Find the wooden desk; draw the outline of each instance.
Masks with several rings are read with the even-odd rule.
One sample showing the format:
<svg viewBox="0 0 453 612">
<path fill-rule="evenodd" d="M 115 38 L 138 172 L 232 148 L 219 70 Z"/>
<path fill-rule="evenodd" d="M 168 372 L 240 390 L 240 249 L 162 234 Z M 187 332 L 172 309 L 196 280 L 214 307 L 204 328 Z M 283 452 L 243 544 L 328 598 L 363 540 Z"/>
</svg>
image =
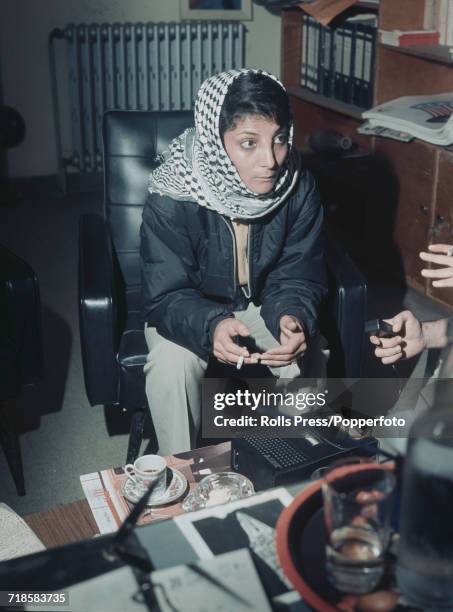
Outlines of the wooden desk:
<svg viewBox="0 0 453 612">
<path fill-rule="evenodd" d="M 88 503 L 85 499 L 78 501 L 54 507 L 49 510 L 30 514 L 24 517 L 25 521 L 36 534 L 47 548 L 52 548 L 84 539 L 90 538 L 99 533 L 96 523 Z"/>
</svg>

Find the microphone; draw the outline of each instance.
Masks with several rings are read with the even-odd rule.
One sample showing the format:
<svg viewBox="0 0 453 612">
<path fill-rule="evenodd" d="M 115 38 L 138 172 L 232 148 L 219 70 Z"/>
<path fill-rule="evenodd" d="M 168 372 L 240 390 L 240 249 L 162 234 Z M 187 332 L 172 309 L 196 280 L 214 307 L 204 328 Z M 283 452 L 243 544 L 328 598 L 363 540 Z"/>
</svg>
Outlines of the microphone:
<svg viewBox="0 0 453 612">
<path fill-rule="evenodd" d="M 155 598 L 149 574 L 155 569 L 147 553 L 134 532 L 138 520 L 147 504 L 156 484 L 154 481 L 144 493 L 128 516 L 115 534 L 107 534 L 21 557 L 8 560 L 0 563 L 0 590 L 61 590 L 71 586 L 100 576 L 126 565 L 132 569 L 147 607 L 152 611 L 158 611 L 159 607 Z M 167 467 L 167 485 L 172 472 Z"/>
<path fill-rule="evenodd" d="M 128 540 L 135 530 L 138 520 L 143 512 L 158 481 L 153 481 L 143 495 L 135 505 L 133 509 L 120 526 L 109 547 L 105 552 L 106 558 L 118 557 L 122 560 L 145 572 L 151 572 L 154 568 L 145 550 L 142 546 L 138 547 Z M 168 484 L 169 472 L 168 467 L 166 472 L 167 486 Z"/>
</svg>

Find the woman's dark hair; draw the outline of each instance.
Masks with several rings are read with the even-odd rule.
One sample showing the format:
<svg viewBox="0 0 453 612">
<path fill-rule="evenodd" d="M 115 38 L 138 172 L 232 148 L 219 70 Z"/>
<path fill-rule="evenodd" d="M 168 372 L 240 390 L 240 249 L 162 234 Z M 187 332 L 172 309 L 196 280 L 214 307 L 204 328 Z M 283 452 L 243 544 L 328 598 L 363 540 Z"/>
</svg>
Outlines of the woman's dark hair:
<svg viewBox="0 0 453 612">
<path fill-rule="evenodd" d="M 289 127 L 292 118 L 288 95 L 275 79 L 260 73 L 248 72 L 242 74 L 234 80 L 224 100 L 219 119 L 219 130 L 221 139 L 227 130 L 234 128 L 237 121 L 248 115 L 258 115 L 275 120 L 279 127 L 284 128 Z"/>
</svg>

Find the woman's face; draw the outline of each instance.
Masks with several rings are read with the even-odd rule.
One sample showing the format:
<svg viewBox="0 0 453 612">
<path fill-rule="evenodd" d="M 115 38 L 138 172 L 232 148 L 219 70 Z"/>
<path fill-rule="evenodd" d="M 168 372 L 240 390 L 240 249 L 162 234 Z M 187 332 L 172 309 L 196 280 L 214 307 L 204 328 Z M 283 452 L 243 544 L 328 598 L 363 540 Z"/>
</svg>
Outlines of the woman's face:
<svg viewBox="0 0 453 612">
<path fill-rule="evenodd" d="M 274 120 L 258 115 L 248 115 L 236 122 L 235 127 L 224 132 L 224 147 L 229 157 L 246 187 L 251 191 L 258 194 L 264 194 L 271 191 L 278 177 L 279 170 L 288 153 L 288 130 L 279 126 Z"/>
</svg>

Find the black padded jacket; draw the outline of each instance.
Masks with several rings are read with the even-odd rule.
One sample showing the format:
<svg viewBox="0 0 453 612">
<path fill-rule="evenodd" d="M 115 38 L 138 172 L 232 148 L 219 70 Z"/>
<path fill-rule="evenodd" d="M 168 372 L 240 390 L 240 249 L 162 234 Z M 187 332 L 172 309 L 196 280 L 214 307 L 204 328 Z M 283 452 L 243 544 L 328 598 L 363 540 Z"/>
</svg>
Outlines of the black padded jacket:
<svg viewBox="0 0 453 612">
<path fill-rule="evenodd" d="M 148 325 L 155 326 L 162 336 L 190 350 L 205 360 L 212 351 L 212 331 L 219 320 L 232 315 L 238 290 L 236 276 L 236 252 L 232 223 L 227 217 L 189 201 L 183 202 L 153 193 L 149 197 L 144 209 L 141 230 L 141 261 L 145 316 Z M 279 319 L 285 314 L 295 315 L 303 325 L 308 336 L 317 332 L 317 310 L 327 287 L 323 250 L 322 222 L 323 214 L 318 191 L 312 175 L 303 170 L 293 195 L 276 209 L 264 217 L 250 222 L 248 243 L 249 280 L 250 300 L 261 307 L 261 314 L 267 328 L 279 340 Z"/>
</svg>

